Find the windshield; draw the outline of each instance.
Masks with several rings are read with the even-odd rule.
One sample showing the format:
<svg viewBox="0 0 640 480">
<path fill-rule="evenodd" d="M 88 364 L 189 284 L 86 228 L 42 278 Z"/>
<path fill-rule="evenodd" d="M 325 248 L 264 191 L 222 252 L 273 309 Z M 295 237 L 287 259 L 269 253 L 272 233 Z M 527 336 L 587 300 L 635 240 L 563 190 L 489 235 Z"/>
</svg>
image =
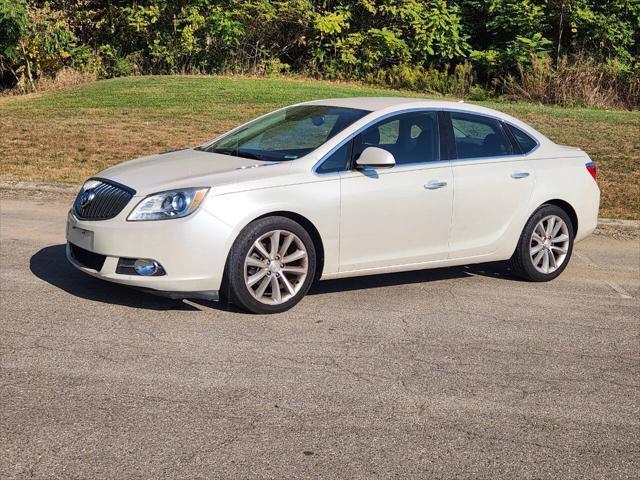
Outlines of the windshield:
<svg viewBox="0 0 640 480">
<path fill-rule="evenodd" d="M 297 159 L 313 151 L 341 131 L 370 112 L 364 110 L 317 105 L 302 105 L 281 110 L 265 116 L 203 148 L 203 150 L 209 152 L 267 161 L 285 161 Z"/>
</svg>

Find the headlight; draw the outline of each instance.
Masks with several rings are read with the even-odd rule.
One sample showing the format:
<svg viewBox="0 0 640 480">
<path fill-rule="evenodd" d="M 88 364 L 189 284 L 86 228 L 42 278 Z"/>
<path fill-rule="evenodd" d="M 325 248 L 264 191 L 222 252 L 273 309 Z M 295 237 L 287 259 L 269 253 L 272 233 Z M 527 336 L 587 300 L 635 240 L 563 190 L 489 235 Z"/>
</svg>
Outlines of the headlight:
<svg viewBox="0 0 640 480">
<path fill-rule="evenodd" d="M 126 220 L 133 221 L 160 220 L 185 217 L 195 212 L 201 204 L 210 188 L 188 188 L 163 192 L 147 196 L 136 206 Z"/>
</svg>

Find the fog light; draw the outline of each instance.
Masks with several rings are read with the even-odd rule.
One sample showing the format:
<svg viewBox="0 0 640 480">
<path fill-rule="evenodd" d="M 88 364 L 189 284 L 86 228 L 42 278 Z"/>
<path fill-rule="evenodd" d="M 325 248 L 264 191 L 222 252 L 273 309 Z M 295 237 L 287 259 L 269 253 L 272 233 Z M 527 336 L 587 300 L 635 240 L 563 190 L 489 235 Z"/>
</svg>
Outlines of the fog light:
<svg viewBox="0 0 640 480">
<path fill-rule="evenodd" d="M 134 269 L 137 274 L 144 276 L 150 276 L 155 275 L 158 271 L 160 267 L 158 263 L 153 260 L 141 259 L 137 259 L 134 263 Z"/>
<path fill-rule="evenodd" d="M 116 274 L 127 275 L 154 276 L 162 276 L 166 274 L 162 265 L 155 260 L 147 259 L 140 259 L 123 257 L 118 260 L 118 263 L 116 269 Z"/>
</svg>

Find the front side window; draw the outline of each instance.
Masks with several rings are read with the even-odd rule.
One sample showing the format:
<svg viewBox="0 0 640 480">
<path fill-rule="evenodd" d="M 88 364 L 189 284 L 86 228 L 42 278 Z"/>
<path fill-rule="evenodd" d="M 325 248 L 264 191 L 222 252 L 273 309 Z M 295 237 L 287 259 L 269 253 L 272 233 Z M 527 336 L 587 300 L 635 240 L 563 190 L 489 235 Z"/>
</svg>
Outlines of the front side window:
<svg viewBox="0 0 640 480">
<path fill-rule="evenodd" d="M 243 128 L 224 137 L 202 150 L 209 152 L 267 161 L 285 161 L 297 159 L 311 152 L 353 123 L 369 113 L 365 110 L 317 105 L 301 105 L 278 111 L 266 116 L 251 123 Z"/>
<path fill-rule="evenodd" d="M 401 114 L 382 121 L 368 128 L 354 138 L 353 157 L 355 161 L 365 148 L 373 146 L 387 150 L 394 155 L 397 165 L 435 161 L 439 160 L 438 120 L 436 111 L 426 111 Z"/>
<path fill-rule="evenodd" d="M 501 156 L 514 154 L 513 148 L 499 121 L 495 119 L 478 115 L 452 112 L 451 119 L 458 159 L 480 158 Z"/>
</svg>

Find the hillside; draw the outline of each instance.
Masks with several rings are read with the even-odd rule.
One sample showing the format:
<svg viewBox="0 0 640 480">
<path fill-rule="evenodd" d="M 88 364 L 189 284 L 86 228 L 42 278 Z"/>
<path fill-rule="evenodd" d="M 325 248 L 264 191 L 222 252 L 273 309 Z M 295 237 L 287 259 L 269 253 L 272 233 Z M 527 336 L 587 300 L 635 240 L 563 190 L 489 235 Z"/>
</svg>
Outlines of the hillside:
<svg viewBox="0 0 640 480">
<path fill-rule="evenodd" d="M 406 92 L 370 88 L 358 85 L 306 80 L 272 79 L 213 76 L 151 76 L 111 79 L 41 94 L 0 98 L 0 144 L 3 154 L 0 160 L 0 179 L 79 183 L 85 178 L 110 165 L 139 156 L 186 145 L 196 145 L 246 120 L 280 106 L 305 100 L 332 97 L 386 95 L 413 95 Z M 603 193 L 601 215 L 605 217 L 640 218 L 640 112 L 564 108 L 520 103 L 482 102 L 483 105 L 509 113 L 532 125 L 556 142 L 581 147 L 598 163 L 599 183 Z"/>
</svg>

